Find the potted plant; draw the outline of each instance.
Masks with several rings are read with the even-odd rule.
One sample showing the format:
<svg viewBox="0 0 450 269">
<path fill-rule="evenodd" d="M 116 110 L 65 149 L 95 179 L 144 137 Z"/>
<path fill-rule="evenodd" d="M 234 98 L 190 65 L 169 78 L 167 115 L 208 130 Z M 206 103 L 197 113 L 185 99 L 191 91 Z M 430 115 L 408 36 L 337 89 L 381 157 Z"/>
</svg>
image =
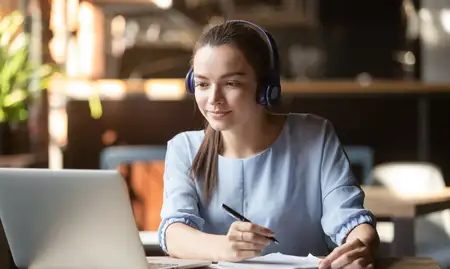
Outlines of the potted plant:
<svg viewBox="0 0 450 269">
<path fill-rule="evenodd" d="M 28 118 L 28 109 L 36 92 L 47 88 L 50 77 L 57 71 L 55 66 L 47 64 L 36 64 L 29 60 L 29 55 L 30 35 L 21 29 L 24 22 L 24 17 L 22 13 L 18 11 L 14 11 L 0 19 L 0 155 L 6 153 L 5 151 L 8 144 L 8 137 L 11 130 L 11 126 L 18 123 L 25 122 Z M 31 83 L 37 81 L 39 82 L 38 87 L 30 87 Z"/>
</svg>

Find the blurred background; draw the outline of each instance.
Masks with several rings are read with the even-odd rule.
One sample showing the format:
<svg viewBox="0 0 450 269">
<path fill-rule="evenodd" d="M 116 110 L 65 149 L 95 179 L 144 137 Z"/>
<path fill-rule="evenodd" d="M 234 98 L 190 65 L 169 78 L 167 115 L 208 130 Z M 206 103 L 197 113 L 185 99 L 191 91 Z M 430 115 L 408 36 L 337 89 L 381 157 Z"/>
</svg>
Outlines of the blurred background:
<svg viewBox="0 0 450 269">
<path fill-rule="evenodd" d="M 192 47 L 200 33 L 210 25 L 229 19 L 245 19 L 261 25 L 273 34 L 279 47 L 282 67 L 283 111 L 313 113 L 328 118 L 334 125 L 361 184 L 371 185 L 378 166 L 392 164 L 397 168 L 396 180 L 404 184 L 396 189 L 405 193 L 405 186 L 425 181 L 425 187 L 436 183 L 440 191 L 450 184 L 450 0 L 202 0 L 0 0 L 0 44 L 2 48 L 0 81 L 0 166 L 15 167 L 49 167 L 55 169 L 120 169 L 129 186 L 138 227 L 143 231 L 155 231 L 159 223 L 159 212 L 162 200 L 162 177 L 166 142 L 179 132 L 202 128 L 203 120 L 192 97 L 185 93 L 184 78 L 189 68 Z M 447 215 L 446 241 L 449 247 L 450 219 Z M 437 171 L 438 179 L 430 180 L 430 171 Z M 424 166 L 425 177 L 414 171 Z"/>
</svg>

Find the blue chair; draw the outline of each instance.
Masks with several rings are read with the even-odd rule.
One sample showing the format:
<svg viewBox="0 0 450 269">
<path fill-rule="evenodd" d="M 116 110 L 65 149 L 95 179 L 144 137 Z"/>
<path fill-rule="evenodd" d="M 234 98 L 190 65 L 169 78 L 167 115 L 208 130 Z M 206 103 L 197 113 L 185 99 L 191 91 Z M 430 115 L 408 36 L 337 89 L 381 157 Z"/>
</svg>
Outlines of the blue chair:
<svg viewBox="0 0 450 269">
<path fill-rule="evenodd" d="M 353 146 L 348 145 L 343 147 L 351 164 L 353 165 L 357 165 L 361 166 L 362 170 L 362 177 L 361 181 L 364 186 L 370 184 L 370 174 L 373 168 L 374 164 L 374 153 L 372 148 L 368 146 Z"/>
<path fill-rule="evenodd" d="M 166 146 L 113 146 L 104 149 L 101 153 L 100 158 L 100 168 L 103 169 L 109 169 L 107 170 L 115 169 L 121 164 L 131 164 L 138 161 L 164 161 L 166 153 Z"/>
</svg>

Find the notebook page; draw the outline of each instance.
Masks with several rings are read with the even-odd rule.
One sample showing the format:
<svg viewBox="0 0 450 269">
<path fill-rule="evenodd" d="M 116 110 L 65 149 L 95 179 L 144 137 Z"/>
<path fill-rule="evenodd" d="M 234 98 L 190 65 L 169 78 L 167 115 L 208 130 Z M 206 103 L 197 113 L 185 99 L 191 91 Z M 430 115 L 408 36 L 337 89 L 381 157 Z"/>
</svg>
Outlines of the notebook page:
<svg viewBox="0 0 450 269">
<path fill-rule="evenodd" d="M 305 257 L 286 255 L 279 253 L 274 253 L 259 257 L 257 257 L 238 262 L 218 262 L 219 268 L 250 268 L 254 269 L 273 268 L 285 269 L 308 268 L 318 268 L 318 264 L 320 259 L 310 254 Z"/>
</svg>

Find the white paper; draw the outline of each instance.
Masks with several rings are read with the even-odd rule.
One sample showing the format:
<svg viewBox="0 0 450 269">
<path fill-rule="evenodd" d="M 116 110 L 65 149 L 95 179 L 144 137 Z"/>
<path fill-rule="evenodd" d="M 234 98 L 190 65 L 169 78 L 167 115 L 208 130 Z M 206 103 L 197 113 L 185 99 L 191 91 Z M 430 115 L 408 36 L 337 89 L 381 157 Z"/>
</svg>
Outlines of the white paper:
<svg viewBox="0 0 450 269">
<path fill-rule="evenodd" d="M 274 268 L 285 269 L 308 268 L 318 268 L 318 266 L 320 259 L 310 254 L 305 257 L 286 255 L 279 253 L 273 253 L 267 255 L 253 258 L 245 260 L 238 262 L 218 262 L 219 268 L 252 268 L 256 269 L 263 268 Z"/>
</svg>

